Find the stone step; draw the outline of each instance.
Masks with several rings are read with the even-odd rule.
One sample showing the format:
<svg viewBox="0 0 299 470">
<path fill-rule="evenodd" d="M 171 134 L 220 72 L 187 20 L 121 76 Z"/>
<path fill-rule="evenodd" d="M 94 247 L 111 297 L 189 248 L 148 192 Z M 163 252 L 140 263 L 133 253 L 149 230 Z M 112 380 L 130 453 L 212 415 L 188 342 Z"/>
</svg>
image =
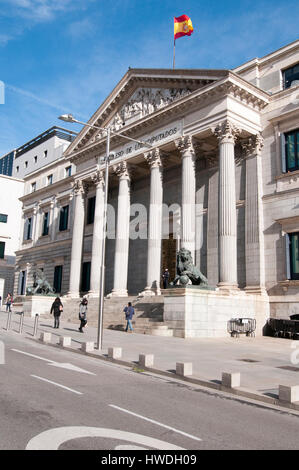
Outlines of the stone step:
<svg viewBox="0 0 299 470">
<path fill-rule="evenodd" d="M 150 335 L 157 336 L 172 337 L 173 335 L 173 330 L 169 329 L 161 329 L 156 328 L 149 330 L 145 333 Z"/>
</svg>

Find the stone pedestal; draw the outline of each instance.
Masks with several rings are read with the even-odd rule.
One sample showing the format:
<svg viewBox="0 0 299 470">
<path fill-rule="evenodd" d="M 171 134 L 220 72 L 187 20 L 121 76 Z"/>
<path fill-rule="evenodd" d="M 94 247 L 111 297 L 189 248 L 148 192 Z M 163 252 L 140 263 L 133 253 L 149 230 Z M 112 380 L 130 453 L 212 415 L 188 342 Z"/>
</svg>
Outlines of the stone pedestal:
<svg viewBox="0 0 299 470">
<path fill-rule="evenodd" d="M 51 309 L 51 307 L 56 297 L 57 296 L 50 296 L 37 295 L 33 296 L 27 296 L 24 298 L 23 305 L 23 309 L 25 316 L 29 316 L 33 317 L 37 314 L 42 315 L 49 314 Z"/>
<path fill-rule="evenodd" d="M 192 286 L 185 288 L 171 288 L 165 291 L 164 296 L 164 322 L 174 331 L 174 336 L 186 338 L 211 337 L 226 337 L 229 335 L 227 331 L 227 323 L 229 319 L 243 317 L 256 319 L 256 335 L 262 335 L 264 327 L 269 316 L 269 301 L 267 296 L 263 295 L 249 295 L 243 291 L 227 292 L 211 290 L 205 290 Z"/>
</svg>

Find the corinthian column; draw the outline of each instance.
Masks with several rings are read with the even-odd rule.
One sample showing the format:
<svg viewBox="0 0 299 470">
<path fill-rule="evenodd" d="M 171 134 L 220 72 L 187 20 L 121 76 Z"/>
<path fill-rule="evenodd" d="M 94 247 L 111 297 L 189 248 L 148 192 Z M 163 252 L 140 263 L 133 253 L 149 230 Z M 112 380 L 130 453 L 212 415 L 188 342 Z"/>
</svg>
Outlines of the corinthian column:
<svg viewBox="0 0 299 470">
<path fill-rule="evenodd" d="M 104 207 L 105 201 L 104 180 L 104 176 L 102 171 L 98 171 L 92 175 L 92 180 L 96 187 L 96 197 L 94 219 L 93 229 L 92 250 L 91 266 L 90 285 L 90 289 L 89 294 L 95 295 L 99 295 L 100 283 L 101 268 L 102 260 L 102 244 L 104 228 L 103 226 L 104 220 Z"/>
<path fill-rule="evenodd" d="M 262 135 L 258 134 L 249 138 L 248 141 L 242 144 L 246 159 L 246 190 L 245 213 L 245 246 L 246 268 L 246 286 L 245 290 L 251 293 L 266 293 L 265 286 L 265 275 L 264 258 L 263 254 L 264 250 L 263 221 L 262 194 L 262 180 L 261 153 L 263 146 L 263 140 Z"/>
<path fill-rule="evenodd" d="M 147 285 L 144 291 L 141 295 L 160 295 L 161 260 L 161 249 L 162 227 L 162 211 L 163 195 L 162 172 L 162 168 L 161 157 L 159 149 L 155 149 L 143 155 L 150 167 L 151 174 L 150 185 L 150 201 L 149 214 L 148 237 L 147 271 Z"/>
<path fill-rule="evenodd" d="M 176 146 L 181 153 L 182 161 L 182 202 L 181 225 L 181 248 L 185 248 L 190 250 L 194 261 L 195 247 L 195 194 L 196 190 L 195 167 L 195 154 L 191 136 L 183 136 L 175 142 Z"/>
<path fill-rule="evenodd" d="M 236 214 L 235 174 L 235 170 L 234 147 L 236 138 L 240 132 L 230 121 L 226 120 L 215 128 L 214 132 L 218 139 L 219 143 L 219 224 L 219 287 L 230 289 L 237 288 L 237 237 Z"/>
<path fill-rule="evenodd" d="M 126 162 L 120 162 L 119 164 L 114 166 L 114 170 L 119 178 L 119 187 L 118 202 L 117 219 L 116 240 L 115 249 L 114 272 L 114 286 L 111 295 L 114 296 L 128 296 L 127 286 L 128 266 L 129 242 L 130 205 L 130 177 Z"/>
<path fill-rule="evenodd" d="M 81 266 L 83 242 L 84 230 L 85 210 L 84 191 L 84 187 L 82 181 L 77 180 L 74 184 L 73 188 L 74 196 L 74 212 L 73 227 L 72 244 L 71 255 L 70 278 L 69 290 L 68 295 L 74 297 L 78 297 L 80 293 Z"/>
</svg>

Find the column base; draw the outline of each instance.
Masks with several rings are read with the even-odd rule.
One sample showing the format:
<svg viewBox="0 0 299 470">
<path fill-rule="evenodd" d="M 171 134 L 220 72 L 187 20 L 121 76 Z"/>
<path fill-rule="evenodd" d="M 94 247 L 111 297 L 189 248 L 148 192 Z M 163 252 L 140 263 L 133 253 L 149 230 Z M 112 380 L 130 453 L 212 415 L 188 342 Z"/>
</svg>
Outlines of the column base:
<svg viewBox="0 0 299 470">
<path fill-rule="evenodd" d="M 106 298 L 119 297 L 128 297 L 128 291 L 125 289 L 113 289 L 111 293 L 106 296 Z"/>
<path fill-rule="evenodd" d="M 263 287 L 256 285 L 258 286 L 246 286 L 244 290 L 248 294 L 263 295 L 268 296 L 267 290 Z"/>
<path fill-rule="evenodd" d="M 138 297 L 147 297 L 161 295 L 161 291 L 160 288 L 154 288 L 146 287 L 145 290 L 138 294 Z"/>
<path fill-rule="evenodd" d="M 87 295 L 89 299 L 90 298 L 95 298 L 99 297 L 100 293 L 99 295 L 99 291 L 89 291 Z"/>
<path fill-rule="evenodd" d="M 82 297 L 79 292 L 67 292 L 67 294 L 66 294 L 62 297 L 71 298 L 77 298 L 75 299 L 79 298 L 78 299 Z"/>
<path fill-rule="evenodd" d="M 239 290 L 238 284 L 234 284 L 226 282 L 221 282 L 217 284 L 217 286 L 221 291 L 234 292 L 238 292 Z"/>
</svg>

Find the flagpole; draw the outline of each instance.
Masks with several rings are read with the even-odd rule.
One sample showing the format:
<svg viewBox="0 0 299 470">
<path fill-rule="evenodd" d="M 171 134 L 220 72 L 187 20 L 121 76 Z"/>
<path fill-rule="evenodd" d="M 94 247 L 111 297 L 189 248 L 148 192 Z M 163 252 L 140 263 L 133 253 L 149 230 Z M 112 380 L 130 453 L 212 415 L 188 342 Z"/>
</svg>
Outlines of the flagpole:
<svg viewBox="0 0 299 470">
<path fill-rule="evenodd" d="M 174 43 L 173 58 L 173 69 L 175 69 L 175 40 L 174 38 Z"/>
</svg>

